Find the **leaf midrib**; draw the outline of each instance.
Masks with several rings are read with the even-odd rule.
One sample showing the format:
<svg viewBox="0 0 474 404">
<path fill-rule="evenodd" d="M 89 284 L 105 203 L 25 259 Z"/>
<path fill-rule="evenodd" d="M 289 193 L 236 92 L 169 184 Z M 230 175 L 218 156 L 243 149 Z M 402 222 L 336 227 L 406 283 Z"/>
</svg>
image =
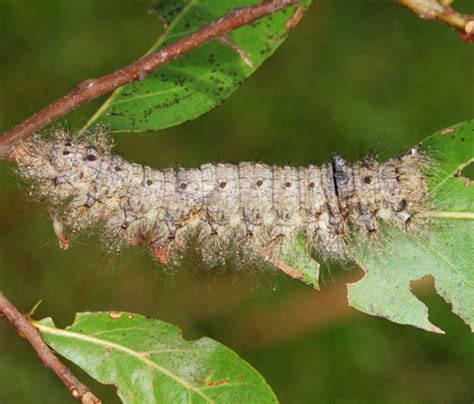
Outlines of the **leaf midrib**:
<svg viewBox="0 0 474 404">
<path fill-rule="evenodd" d="M 79 340 L 109 348 L 115 349 L 135 358 L 144 363 L 148 366 L 155 369 L 184 387 L 184 388 L 197 394 L 203 398 L 209 403 L 216 403 L 211 398 L 201 391 L 201 389 L 195 387 L 188 383 L 172 372 L 150 360 L 145 356 L 127 347 L 120 344 L 77 333 L 48 326 L 36 321 L 32 321 L 32 324 L 36 327 L 43 333 L 50 334 L 62 337 Z"/>
<path fill-rule="evenodd" d="M 445 169 L 440 169 L 440 171 L 446 173 L 446 177 L 445 177 L 435 185 L 433 187 L 430 191 L 430 192 L 434 192 L 435 191 L 456 175 L 456 173 L 460 172 L 466 167 L 473 163 L 474 163 L 474 158 L 471 158 L 471 159 L 464 163 L 458 165 L 455 170 L 449 173 L 444 170 Z"/>
<path fill-rule="evenodd" d="M 474 212 L 464 211 L 429 211 L 421 215 L 424 217 L 440 219 L 445 219 L 466 220 L 474 220 Z"/>
</svg>

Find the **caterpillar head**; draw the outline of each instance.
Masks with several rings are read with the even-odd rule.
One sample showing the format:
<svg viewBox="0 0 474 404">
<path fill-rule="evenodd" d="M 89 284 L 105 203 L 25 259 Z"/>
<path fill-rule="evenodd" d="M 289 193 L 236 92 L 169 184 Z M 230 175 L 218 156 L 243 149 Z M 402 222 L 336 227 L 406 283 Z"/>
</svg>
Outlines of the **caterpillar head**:
<svg viewBox="0 0 474 404">
<path fill-rule="evenodd" d="M 64 201 L 90 186 L 92 180 L 101 166 L 105 156 L 110 157 L 110 144 L 106 141 L 104 136 L 96 136 L 92 139 L 81 137 L 72 137 L 70 133 L 63 130 L 55 134 L 54 140 L 37 136 L 22 142 L 17 145 L 12 155 L 13 159 L 18 163 L 20 174 L 24 179 L 35 184 L 40 196 L 59 201 Z"/>
</svg>

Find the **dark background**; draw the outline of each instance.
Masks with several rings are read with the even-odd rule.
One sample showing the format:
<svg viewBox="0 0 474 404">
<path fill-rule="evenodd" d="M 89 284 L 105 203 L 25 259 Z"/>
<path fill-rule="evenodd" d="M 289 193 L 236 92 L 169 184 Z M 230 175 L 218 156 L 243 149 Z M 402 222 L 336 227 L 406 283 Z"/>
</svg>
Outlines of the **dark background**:
<svg viewBox="0 0 474 404">
<path fill-rule="evenodd" d="M 115 257 L 105 253 L 95 238 L 83 238 L 65 253 L 59 250 L 46 211 L 30 202 L 10 163 L 0 162 L 0 287 L 25 313 L 40 299 L 44 300 L 35 317 L 52 316 L 61 327 L 70 323 L 76 311 L 119 309 L 141 313 L 177 324 L 189 339 L 207 335 L 234 349 L 264 375 L 283 403 L 470 403 L 474 397 L 474 339 L 467 326 L 451 313 L 449 306 L 434 294 L 432 281 L 421 282 L 415 293 L 429 305 L 430 319 L 448 332 L 440 336 L 361 314 L 347 307 L 344 282 L 362 276 L 358 268 L 323 267 L 323 292 L 316 292 L 277 273 L 213 273 L 188 267 L 169 275 L 143 250 L 125 250 Z M 424 21 L 390 0 L 317 0 L 302 22 L 278 52 L 223 105 L 199 119 L 156 134 L 118 135 L 116 149 L 128 158 L 157 167 L 178 165 L 195 166 L 208 161 L 262 160 L 268 163 L 319 164 L 336 151 L 353 160 L 373 151 L 383 159 L 396 154 L 440 128 L 474 117 L 474 44 L 463 43 L 453 31 L 438 23 Z M 0 131 L 5 131 L 85 79 L 102 75 L 142 55 L 162 30 L 157 16 L 146 14 L 154 0 L 35 0 L 0 0 Z M 31 348 L 10 328 L 0 322 L 0 403 L 72 402 L 60 381 L 40 364 Z M 69 115 L 65 124 L 72 128 L 82 126 L 100 103 L 95 103 Z M 113 387 L 100 387 L 78 371 L 80 377 L 109 402 L 114 402 Z M 458 8 L 474 12 L 472 1 L 456 1 Z"/>
</svg>

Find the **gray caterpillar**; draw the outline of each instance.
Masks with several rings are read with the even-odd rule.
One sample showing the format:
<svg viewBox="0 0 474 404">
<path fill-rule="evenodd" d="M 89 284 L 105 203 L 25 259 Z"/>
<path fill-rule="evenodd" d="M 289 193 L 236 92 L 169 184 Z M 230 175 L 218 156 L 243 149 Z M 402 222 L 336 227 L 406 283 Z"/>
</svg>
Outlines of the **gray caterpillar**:
<svg viewBox="0 0 474 404">
<path fill-rule="evenodd" d="M 379 232 L 382 221 L 403 228 L 411 227 L 423 209 L 427 194 L 425 179 L 421 172 L 426 160 L 414 149 L 399 157 L 380 163 L 371 158 L 350 165 L 339 155 L 320 167 L 280 167 L 248 162 L 237 164 L 206 164 L 198 168 L 155 169 L 126 161 L 119 156 L 111 154 L 111 146 L 102 135 L 94 139 L 73 137 L 64 131 L 52 138 L 47 139 L 37 136 L 18 145 L 13 156 L 18 163 L 21 176 L 34 184 L 37 194 L 49 204 L 55 230 L 64 249 L 69 245 L 70 235 L 82 230 L 100 225 L 117 247 L 124 243 L 131 245 L 149 245 L 154 256 L 162 263 L 167 263 L 193 239 L 198 241 L 204 261 L 214 266 L 220 251 L 236 241 L 241 248 L 255 251 L 269 259 L 276 258 L 300 234 L 305 234 L 308 252 L 316 248 L 325 258 L 350 259 L 350 239 L 354 230 L 367 239 Z"/>
</svg>

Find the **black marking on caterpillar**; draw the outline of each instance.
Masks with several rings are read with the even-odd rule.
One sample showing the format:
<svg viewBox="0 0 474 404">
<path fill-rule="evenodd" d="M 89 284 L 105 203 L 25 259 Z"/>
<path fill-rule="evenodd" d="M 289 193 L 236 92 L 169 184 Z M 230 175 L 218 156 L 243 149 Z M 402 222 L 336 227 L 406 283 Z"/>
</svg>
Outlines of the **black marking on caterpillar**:
<svg viewBox="0 0 474 404">
<path fill-rule="evenodd" d="M 220 251 L 231 246 L 249 250 L 276 259 L 300 233 L 306 235 L 308 252 L 315 248 L 326 258 L 350 259 L 352 229 L 368 240 L 381 232 L 381 221 L 406 229 L 415 226 L 426 202 L 427 188 L 422 172 L 427 160 L 414 149 L 399 157 L 380 163 L 370 158 L 350 165 L 339 155 L 320 167 L 280 167 L 248 162 L 237 164 L 205 164 L 198 168 L 155 169 L 129 162 L 111 152 L 111 145 L 102 134 L 93 139 L 73 137 L 64 130 L 49 140 L 38 136 L 18 144 L 14 157 L 18 164 L 21 176 L 33 184 L 38 195 L 48 203 L 55 231 L 63 248 L 68 247 L 71 234 L 99 225 L 117 249 L 122 245 L 149 245 L 154 256 L 162 263 L 168 263 L 193 240 L 197 240 L 205 262 L 212 266 L 219 263 Z"/>
</svg>

